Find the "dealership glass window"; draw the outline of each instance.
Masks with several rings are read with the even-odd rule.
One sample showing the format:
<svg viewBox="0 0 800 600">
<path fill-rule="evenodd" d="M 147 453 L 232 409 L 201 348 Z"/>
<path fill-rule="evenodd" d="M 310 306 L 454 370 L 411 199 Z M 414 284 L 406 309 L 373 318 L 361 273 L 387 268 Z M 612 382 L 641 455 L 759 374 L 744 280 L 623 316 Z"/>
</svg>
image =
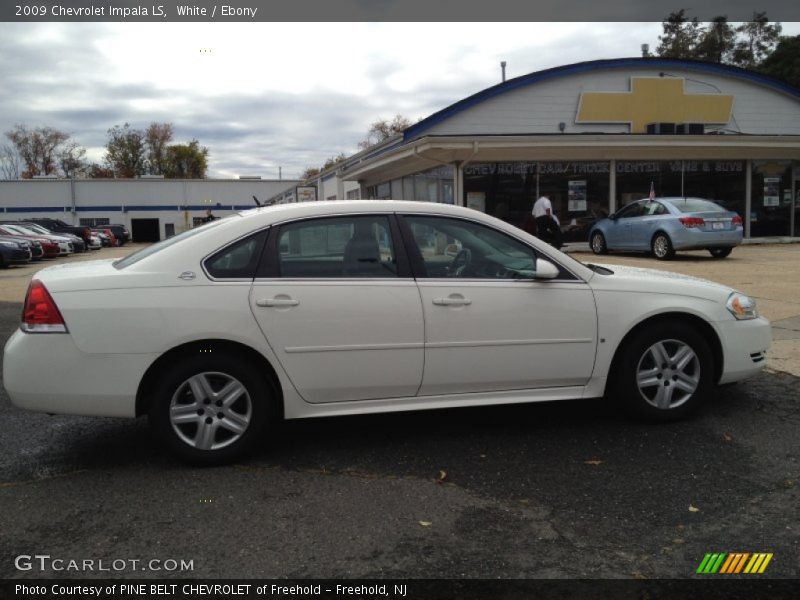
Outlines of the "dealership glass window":
<svg viewBox="0 0 800 600">
<path fill-rule="evenodd" d="M 657 197 L 682 196 L 682 180 L 683 161 L 616 161 L 616 186 L 617 194 L 616 203 L 618 209 L 634 201 L 649 197 L 651 184 Z"/>
<path fill-rule="evenodd" d="M 464 167 L 464 183 L 465 205 L 521 227 L 532 210 L 537 190 L 536 162 L 506 162 L 504 163 L 471 163 Z"/>
<path fill-rule="evenodd" d="M 422 172 L 414 174 L 411 178 L 404 178 L 403 192 L 405 197 L 420 201 L 440 203 L 452 203 L 452 191 L 450 194 L 450 198 L 449 202 L 445 192 L 447 185 L 452 190 L 453 178 L 453 168 L 445 165 Z M 413 195 L 407 195 L 410 191 L 405 181 L 410 179 L 413 183 Z"/>
<path fill-rule="evenodd" d="M 293 278 L 392 277 L 397 276 L 397 265 L 394 254 L 388 216 L 357 216 L 353 217 L 339 217 L 307 220 L 282 226 L 278 239 L 280 276 Z"/>
<path fill-rule="evenodd" d="M 550 198 L 555 213 L 567 238 L 584 239 L 589 225 L 607 214 L 610 172 L 609 161 L 550 161 L 542 162 L 477 163 L 468 165 L 464 168 L 465 205 L 490 214 L 531 232 L 531 212 L 537 196 L 546 195 Z"/>
<path fill-rule="evenodd" d="M 734 160 L 713 160 L 691 161 L 683 161 L 684 175 L 683 195 L 710 200 L 729 210 L 734 211 L 744 219 L 745 215 L 746 196 L 745 192 L 746 184 L 746 162 Z"/>
<path fill-rule="evenodd" d="M 791 161 L 753 161 L 752 166 L 751 210 L 750 215 L 750 237 L 787 236 L 791 234 L 791 212 L 794 208 L 792 178 L 792 166 Z"/>
<path fill-rule="evenodd" d="M 539 195 L 546 195 L 551 201 L 554 213 L 560 224 L 564 241 L 587 241 L 590 226 L 596 221 L 608 215 L 610 164 L 605 161 L 554 161 L 537 163 L 538 175 Z"/>
<path fill-rule="evenodd" d="M 391 199 L 391 182 L 385 182 L 374 186 L 367 187 L 368 199 Z"/>
</svg>

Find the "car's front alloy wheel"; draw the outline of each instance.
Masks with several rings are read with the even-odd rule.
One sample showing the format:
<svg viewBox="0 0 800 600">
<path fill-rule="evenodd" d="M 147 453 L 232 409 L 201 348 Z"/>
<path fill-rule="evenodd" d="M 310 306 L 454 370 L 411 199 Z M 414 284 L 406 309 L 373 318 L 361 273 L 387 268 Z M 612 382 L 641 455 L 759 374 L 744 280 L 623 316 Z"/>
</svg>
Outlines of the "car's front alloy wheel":
<svg viewBox="0 0 800 600">
<path fill-rule="evenodd" d="M 698 408 L 709 391 L 713 377 L 713 356 L 706 341 L 695 329 L 684 323 L 661 323 L 649 326 L 635 334 L 620 351 L 612 378 L 612 393 L 632 411 L 651 420 L 668 421 L 683 417 Z"/>
<path fill-rule="evenodd" d="M 184 360 L 163 374 L 156 387 L 149 414 L 152 426 L 163 443 L 181 458 L 197 464 L 210 465 L 228 462 L 251 449 L 263 432 L 268 419 L 269 393 L 266 385 L 247 361 L 227 356 L 201 355 Z"/>
</svg>

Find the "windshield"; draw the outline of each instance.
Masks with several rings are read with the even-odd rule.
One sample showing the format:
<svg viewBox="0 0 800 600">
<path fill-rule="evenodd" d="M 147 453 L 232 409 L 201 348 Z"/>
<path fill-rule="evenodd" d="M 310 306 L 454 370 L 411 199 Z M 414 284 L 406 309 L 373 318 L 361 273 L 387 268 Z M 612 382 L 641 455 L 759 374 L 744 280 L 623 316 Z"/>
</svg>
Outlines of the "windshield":
<svg viewBox="0 0 800 600">
<path fill-rule="evenodd" d="M 114 262 L 113 266 L 118 269 L 123 269 L 143 259 L 153 255 L 167 248 L 200 234 L 211 230 L 225 222 L 232 217 L 225 218 L 210 222 L 194 228 L 146 247 Z"/>
<path fill-rule="evenodd" d="M 697 198 L 686 198 L 673 200 L 670 203 L 682 213 L 703 212 L 726 212 L 726 209 L 711 201 Z"/>
</svg>

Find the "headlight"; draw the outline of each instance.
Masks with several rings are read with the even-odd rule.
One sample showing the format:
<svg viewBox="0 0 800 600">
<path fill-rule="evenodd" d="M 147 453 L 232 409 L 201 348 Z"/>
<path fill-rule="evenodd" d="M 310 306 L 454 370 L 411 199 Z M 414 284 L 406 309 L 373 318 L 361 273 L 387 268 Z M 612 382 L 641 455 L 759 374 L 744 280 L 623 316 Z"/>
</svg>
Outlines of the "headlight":
<svg viewBox="0 0 800 600">
<path fill-rule="evenodd" d="M 733 292 L 729 297 L 726 303 L 726 307 L 737 320 L 744 320 L 757 318 L 758 315 L 755 300 L 745 295 L 738 292 Z"/>
<path fill-rule="evenodd" d="M 13 248 L 15 247 L 19 247 L 18 243 L 13 241 L 0 241 L 0 245 Z"/>
</svg>

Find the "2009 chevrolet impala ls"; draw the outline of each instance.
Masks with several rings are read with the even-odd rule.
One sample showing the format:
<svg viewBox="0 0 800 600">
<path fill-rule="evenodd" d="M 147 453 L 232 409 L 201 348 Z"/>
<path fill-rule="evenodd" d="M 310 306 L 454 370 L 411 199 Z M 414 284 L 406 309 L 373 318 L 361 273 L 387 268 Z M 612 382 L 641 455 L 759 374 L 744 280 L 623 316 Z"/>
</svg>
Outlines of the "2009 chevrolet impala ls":
<svg viewBox="0 0 800 600">
<path fill-rule="evenodd" d="M 698 407 L 712 386 L 751 377 L 763 367 L 772 332 L 749 297 L 721 285 L 684 276 L 633 268 L 584 265 L 513 226 L 470 209 L 415 201 L 298 203 L 252 210 L 218 220 L 148 247 L 125 258 L 55 266 L 39 271 L 29 286 L 20 327 L 6 343 L 3 372 L 5 388 L 16 406 L 51 413 L 132 417 L 147 414 L 160 439 L 178 455 L 193 462 L 211 464 L 229 461 L 252 447 L 277 419 L 583 398 L 614 398 L 650 420 L 676 420 Z"/>
</svg>

